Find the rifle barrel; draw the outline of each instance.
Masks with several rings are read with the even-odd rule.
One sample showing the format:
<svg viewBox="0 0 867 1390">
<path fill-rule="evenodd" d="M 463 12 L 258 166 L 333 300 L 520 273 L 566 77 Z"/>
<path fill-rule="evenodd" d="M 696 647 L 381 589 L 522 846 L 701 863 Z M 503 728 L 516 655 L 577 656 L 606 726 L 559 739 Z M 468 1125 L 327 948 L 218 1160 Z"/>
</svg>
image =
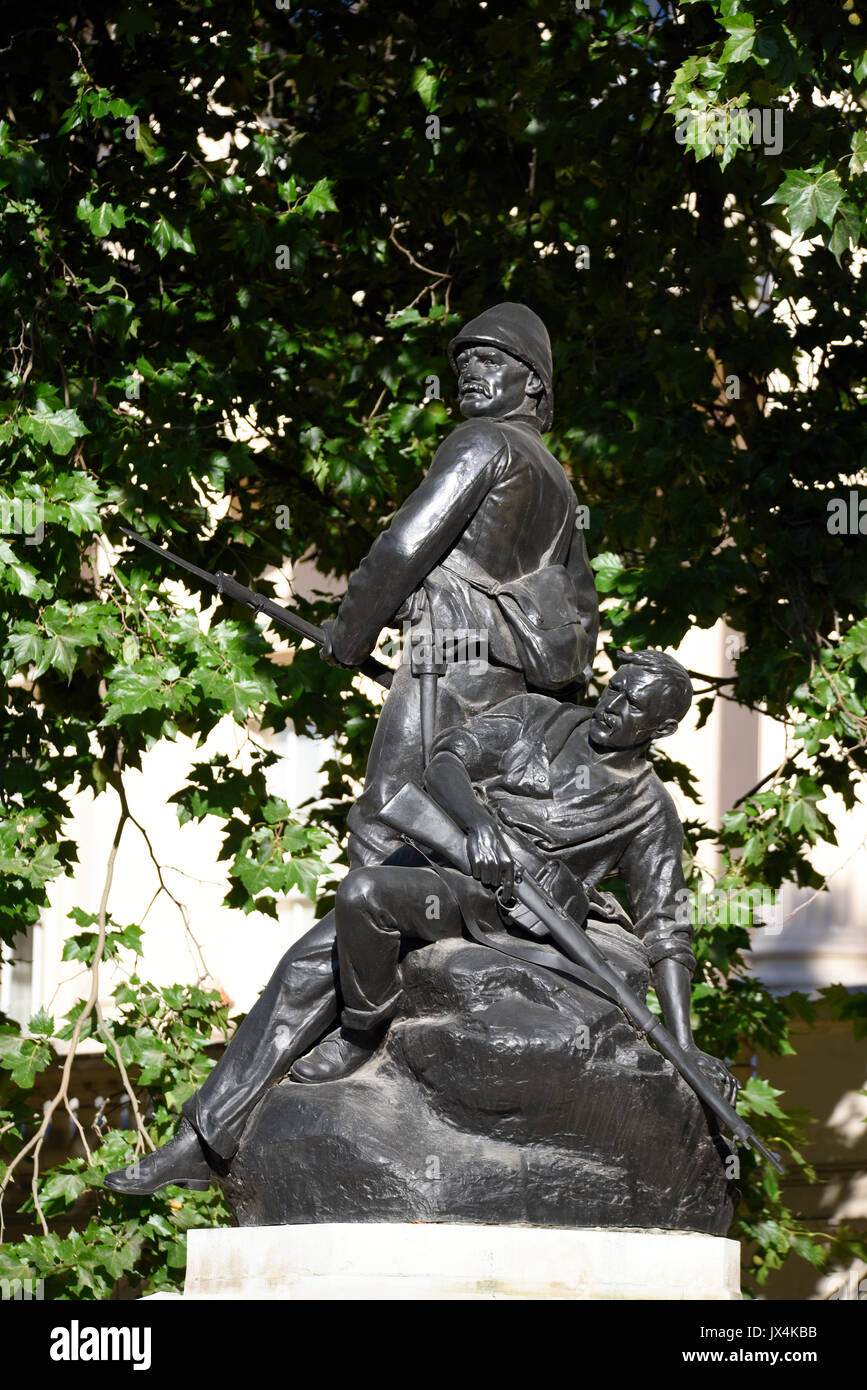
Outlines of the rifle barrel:
<svg viewBox="0 0 867 1390">
<path fill-rule="evenodd" d="M 255 613 L 263 613 L 273 622 L 287 629 L 300 638 L 309 640 L 322 647 L 325 641 L 324 629 L 307 621 L 289 609 L 239 583 L 231 576 L 221 571 L 214 573 L 204 570 L 164 547 L 158 545 L 137 533 L 125 524 L 120 524 L 119 529 L 136 543 L 192 574 L 230 599 L 244 604 Z M 394 670 L 370 656 L 358 667 L 359 671 L 387 689 L 390 685 L 394 675 Z"/>
</svg>

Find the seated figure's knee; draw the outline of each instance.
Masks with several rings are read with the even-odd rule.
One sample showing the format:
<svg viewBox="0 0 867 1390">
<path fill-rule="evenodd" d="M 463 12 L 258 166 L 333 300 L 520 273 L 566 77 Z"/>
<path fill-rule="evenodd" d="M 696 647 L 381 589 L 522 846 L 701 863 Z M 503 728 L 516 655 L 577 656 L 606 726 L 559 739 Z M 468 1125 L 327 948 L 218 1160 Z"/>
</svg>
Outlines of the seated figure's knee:
<svg viewBox="0 0 867 1390">
<path fill-rule="evenodd" d="M 359 867 L 351 870 L 338 887 L 336 898 L 336 910 L 338 917 L 343 917 L 347 911 L 355 912 L 368 910 L 375 905 L 378 877 L 376 868 Z"/>
</svg>

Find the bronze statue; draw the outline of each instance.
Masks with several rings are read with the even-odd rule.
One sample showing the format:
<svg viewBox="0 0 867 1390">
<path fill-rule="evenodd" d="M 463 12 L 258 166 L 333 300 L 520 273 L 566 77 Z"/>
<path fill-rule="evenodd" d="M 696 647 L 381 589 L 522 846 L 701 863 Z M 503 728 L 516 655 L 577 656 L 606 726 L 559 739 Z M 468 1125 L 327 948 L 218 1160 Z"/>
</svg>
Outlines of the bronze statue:
<svg viewBox="0 0 867 1390">
<path fill-rule="evenodd" d="M 377 674 L 371 655 L 383 627 L 406 624 L 412 658 L 394 676 L 378 722 L 362 794 L 350 814 L 350 871 L 338 890 L 336 908 L 290 949 L 202 1087 L 183 1106 L 184 1117 L 172 1141 L 105 1181 L 114 1191 L 147 1194 L 171 1183 L 204 1189 L 214 1171 L 226 1177 L 254 1112 L 275 1083 L 291 1076 L 293 1094 L 320 1094 L 317 1083 L 353 1084 L 380 1049 L 402 995 L 401 959 L 429 943 L 467 937 L 537 971 L 569 977 L 651 1035 L 651 1018 L 640 998 L 652 977 L 674 1048 L 667 1053 L 705 1101 L 716 1087 L 725 1102 L 716 1112 L 742 1140 L 759 1144 L 730 1108 L 736 1085 L 722 1062 L 696 1048 L 690 1027 L 691 925 L 680 920 L 682 830 L 673 803 L 646 757 L 650 742 L 673 732 L 693 698 L 688 675 L 675 659 L 658 651 L 626 654 L 595 709 L 576 706 L 574 696 L 590 670 L 598 627 L 597 603 L 574 491 L 540 437 L 552 418 L 551 351 L 544 325 L 525 305 L 502 304 L 474 319 L 449 345 L 465 420 L 441 446 L 428 473 L 352 578 L 336 618 L 314 634 L 329 661 Z M 421 782 L 466 835 L 463 872 L 418 839 L 407 845 L 394 809 L 404 791 Z M 711 1196 L 702 1220 L 719 1224 L 732 1197 L 719 1187 L 705 1137 L 699 1165 Z M 488 663 L 457 659 L 440 636 L 481 629 L 487 635 Z M 566 948 L 600 929 L 614 954 L 612 975 L 588 952 Z M 530 871 L 540 913 L 513 900 L 516 876 Z M 626 884 L 632 917 L 600 885 L 616 871 Z M 464 1219 L 477 1215 L 475 1176 L 454 1197 Z M 617 994 L 618 972 L 639 982 L 640 995 Z M 676 1100 L 668 1094 L 666 1125 L 681 1123 Z M 678 1223 L 696 1220 L 689 1202 L 679 1199 Z M 663 1177 L 650 1225 L 665 1206 Z M 619 1200 L 616 1173 L 609 1184 L 614 1208 Z M 519 1019 L 519 1005 L 503 1002 L 507 1016 Z M 684 1124 L 704 1123 L 695 1110 Z M 430 1120 L 420 1111 L 419 1137 Z M 256 596 L 236 595 L 256 608 Z"/>
</svg>

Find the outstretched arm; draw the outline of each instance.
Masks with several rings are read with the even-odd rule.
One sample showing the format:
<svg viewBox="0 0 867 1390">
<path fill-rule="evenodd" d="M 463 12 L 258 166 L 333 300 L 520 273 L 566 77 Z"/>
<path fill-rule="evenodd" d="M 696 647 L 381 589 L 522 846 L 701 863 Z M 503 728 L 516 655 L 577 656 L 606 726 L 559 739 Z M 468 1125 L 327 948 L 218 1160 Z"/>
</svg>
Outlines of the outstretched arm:
<svg viewBox="0 0 867 1390">
<path fill-rule="evenodd" d="M 494 483 L 500 462 L 507 454 L 505 443 L 492 422 L 465 422 L 441 445 L 425 478 L 400 508 L 389 527 L 376 541 L 352 577 L 335 619 L 327 621 L 323 656 L 343 666 L 356 666 L 372 652 L 382 628 L 389 625 L 395 614 L 458 539 Z"/>
<path fill-rule="evenodd" d="M 682 829 L 673 804 L 666 795 L 660 803 L 660 814 L 634 839 L 621 864 L 629 893 L 637 933 L 643 940 L 649 952 L 653 982 L 661 1007 L 665 1026 L 682 1048 L 692 1055 L 706 1077 L 732 1105 L 736 1095 L 737 1083 L 721 1060 L 700 1050 L 694 1040 L 690 1021 L 692 976 L 696 961 L 691 949 L 692 925 L 682 917 L 679 906 L 686 896 L 682 867 Z"/>
<path fill-rule="evenodd" d="M 693 1038 L 690 1019 L 691 993 L 691 973 L 686 966 L 672 959 L 666 959 L 659 962 L 652 971 L 653 983 L 661 1006 L 666 1027 L 683 1049 L 692 1055 L 705 1077 L 724 1097 L 730 1105 L 734 1104 L 739 1084 L 720 1059 L 699 1049 Z"/>
</svg>

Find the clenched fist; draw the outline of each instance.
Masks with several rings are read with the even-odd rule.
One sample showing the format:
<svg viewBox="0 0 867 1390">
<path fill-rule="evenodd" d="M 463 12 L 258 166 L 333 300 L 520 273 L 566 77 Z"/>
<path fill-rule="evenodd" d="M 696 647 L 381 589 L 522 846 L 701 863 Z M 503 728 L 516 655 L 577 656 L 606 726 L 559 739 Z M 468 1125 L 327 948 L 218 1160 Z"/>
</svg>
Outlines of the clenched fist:
<svg viewBox="0 0 867 1390">
<path fill-rule="evenodd" d="M 467 839 L 467 852 L 473 876 L 486 886 L 493 889 L 501 888 L 507 902 L 513 897 L 515 874 L 515 865 L 506 841 L 493 820 L 486 820 L 471 827 Z"/>
<path fill-rule="evenodd" d="M 741 1083 L 732 1075 L 721 1060 L 694 1047 L 691 1053 L 692 1060 L 696 1063 L 703 1075 L 725 1099 L 729 1105 L 733 1106 Z"/>
</svg>

